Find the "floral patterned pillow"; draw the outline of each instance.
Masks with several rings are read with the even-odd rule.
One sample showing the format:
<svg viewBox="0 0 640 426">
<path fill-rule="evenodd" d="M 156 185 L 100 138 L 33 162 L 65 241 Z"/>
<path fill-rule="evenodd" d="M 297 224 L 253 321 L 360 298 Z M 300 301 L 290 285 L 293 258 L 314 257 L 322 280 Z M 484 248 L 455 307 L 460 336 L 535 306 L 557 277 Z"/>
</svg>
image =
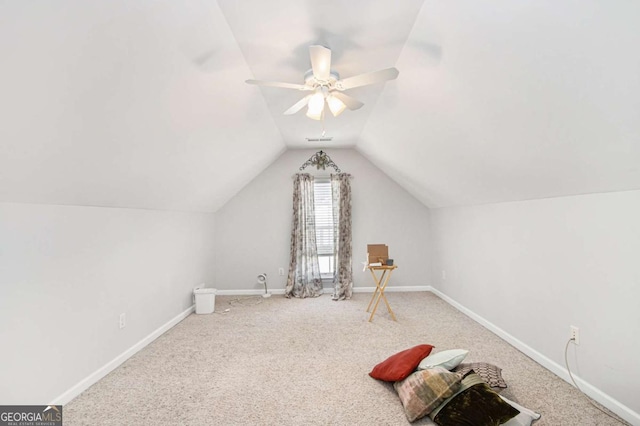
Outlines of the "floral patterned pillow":
<svg viewBox="0 0 640 426">
<path fill-rule="evenodd" d="M 429 414 L 432 410 L 438 406 L 446 399 L 453 395 L 459 388 L 463 375 L 458 373 L 453 373 L 441 367 L 436 368 L 416 371 L 405 379 L 394 383 L 394 387 L 398 393 L 400 399 L 404 408 L 407 419 L 412 422 Z"/>
</svg>

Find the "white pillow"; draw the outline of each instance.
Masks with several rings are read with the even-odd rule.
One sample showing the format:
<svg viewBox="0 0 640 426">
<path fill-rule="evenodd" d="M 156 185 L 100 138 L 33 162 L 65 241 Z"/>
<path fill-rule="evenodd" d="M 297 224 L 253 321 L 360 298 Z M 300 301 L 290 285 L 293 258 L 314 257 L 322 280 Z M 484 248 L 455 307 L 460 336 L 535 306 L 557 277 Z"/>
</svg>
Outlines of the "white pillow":
<svg viewBox="0 0 640 426">
<path fill-rule="evenodd" d="M 468 350 L 458 349 L 452 349 L 439 352 L 430 355 L 423 359 L 418 366 L 417 369 L 422 370 L 436 367 L 440 367 L 451 370 L 459 365 L 465 358 L 469 352 Z"/>
<path fill-rule="evenodd" d="M 501 395 L 499 395 L 502 399 L 516 409 L 520 411 L 520 413 L 502 425 L 506 426 L 530 426 L 534 420 L 540 419 L 541 415 L 510 400 Z"/>
</svg>

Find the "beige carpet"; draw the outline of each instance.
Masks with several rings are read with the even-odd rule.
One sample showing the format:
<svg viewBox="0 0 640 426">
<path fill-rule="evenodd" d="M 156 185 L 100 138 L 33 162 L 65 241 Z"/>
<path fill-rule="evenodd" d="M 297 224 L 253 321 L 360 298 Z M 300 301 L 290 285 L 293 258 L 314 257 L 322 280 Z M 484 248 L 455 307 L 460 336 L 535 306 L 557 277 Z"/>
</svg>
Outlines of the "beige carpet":
<svg viewBox="0 0 640 426">
<path fill-rule="evenodd" d="M 382 305 L 371 324 L 365 310 L 371 294 L 355 294 L 351 301 L 333 302 L 328 294 L 316 299 L 286 299 L 279 295 L 266 299 L 259 297 L 216 297 L 216 313 L 209 315 L 191 315 L 64 407 L 65 425 L 408 425 L 393 385 L 369 378 L 368 373 L 374 365 L 399 351 L 421 343 L 433 344 L 437 350 L 464 348 L 471 351 L 465 362 L 484 361 L 500 366 L 509 387 L 501 394 L 543 415 L 534 425 L 615 425 L 619 424 L 594 408 L 572 387 L 431 293 L 386 293 L 399 322 L 392 321 Z M 418 420 L 417 425 L 431 424 L 426 420 Z"/>
</svg>

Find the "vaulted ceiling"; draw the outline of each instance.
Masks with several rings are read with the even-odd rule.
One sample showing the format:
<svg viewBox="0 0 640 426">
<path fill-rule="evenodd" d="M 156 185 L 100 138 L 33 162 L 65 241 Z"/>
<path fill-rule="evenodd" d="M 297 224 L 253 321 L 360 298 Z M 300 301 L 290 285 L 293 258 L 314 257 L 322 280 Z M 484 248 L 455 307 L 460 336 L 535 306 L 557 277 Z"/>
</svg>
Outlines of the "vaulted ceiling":
<svg viewBox="0 0 640 426">
<path fill-rule="evenodd" d="M 354 147 L 429 207 L 475 204 L 640 188 L 640 2 L 566 1 L 327 0 L 323 1 L 295 0 L 116 0 L 88 2 L 76 0 L 0 1 L 0 201 L 123 207 L 214 212 L 286 149 Z M 308 46 L 321 43 L 332 49 L 332 67 L 344 77 L 395 66 L 400 72 L 398 79 L 348 91 L 366 105 L 320 122 L 306 118 L 303 111 L 289 117 L 281 114 L 304 95 L 295 90 L 246 85 L 245 80 L 255 79 L 302 83 L 310 66 Z M 333 140 L 319 144 L 306 141 L 321 136 L 323 129 Z"/>
</svg>

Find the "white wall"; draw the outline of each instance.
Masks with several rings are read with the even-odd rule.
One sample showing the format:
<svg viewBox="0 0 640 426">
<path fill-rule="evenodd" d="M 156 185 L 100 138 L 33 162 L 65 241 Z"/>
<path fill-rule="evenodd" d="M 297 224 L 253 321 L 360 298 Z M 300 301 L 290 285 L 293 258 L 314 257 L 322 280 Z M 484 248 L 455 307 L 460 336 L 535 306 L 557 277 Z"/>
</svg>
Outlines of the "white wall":
<svg viewBox="0 0 640 426">
<path fill-rule="evenodd" d="M 213 255 L 213 215 L 112 208 L 0 203 L 0 360 L 0 404 L 47 404 L 128 349 L 155 330 L 190 307 L 192 288 L 206 281 L 211 283 Z M 118 321 L 121 312 L 126 313 L 127 326 L 120 331 Z"/>
<path fill-rule="evenodd" d="M 302 164 L 318 150 L 309 150 L 289 150 L 250 183 L 215 214 L 216 255 L 215 286 L 219 289 L 261 289 L 256 284 L 256 275 L 264 272 L 268 273 L 270 289 L 284 289 L 287 276 L 277 276 L 279 266 L 288 272 L 292 210 L 293 176 Z M 351 149 L 328 149 L 327 153 L 342 170 L 352 175 L 352 209 L 353 223 L 354 287 L 372 287 L 374 283 L 369 273 L 363 273 L 361 262 L 365 260 L 367 243 L 386 243 L 389 247 L 390 255 L 399 267 L 394 273 L 388 286 L 423 286 L 428 284 L 428 219 L 429 210 L 356 151 Z M 304 170 L 316 175 L 328 175 L 335 170 L 319 171 L 311 166 Z"/>
<path fill-rule="evenodd" d="M 578 376 L 636 413 L 640 413 L 640 400 L 637 395 L 640 370 L 637 355 L 640 351 L 640 310 L 637 305 L 640 298 L 640 190 L 453 208 L 431 209 L 431 228 L 433 243 L 432 286 L 559 365 L 564 365 L 563 352 L 571 324 L 580 327 L 580 344 L 570 358 Z M 442 270 L 446 271 L 446 279 L 442 278 Z"/>
</svg>

